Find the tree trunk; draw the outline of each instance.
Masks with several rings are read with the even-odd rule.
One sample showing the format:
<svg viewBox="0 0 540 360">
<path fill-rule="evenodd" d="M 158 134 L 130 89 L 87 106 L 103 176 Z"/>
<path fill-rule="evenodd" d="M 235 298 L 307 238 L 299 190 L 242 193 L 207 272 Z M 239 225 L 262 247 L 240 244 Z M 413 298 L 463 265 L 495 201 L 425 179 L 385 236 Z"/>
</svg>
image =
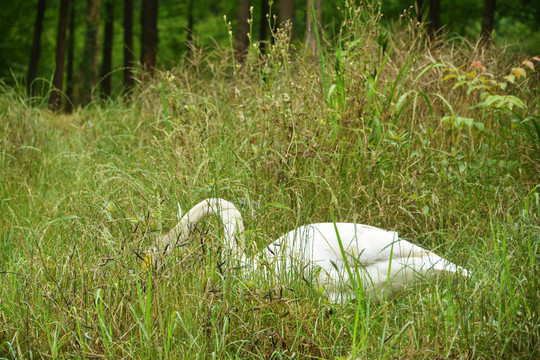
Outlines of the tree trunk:
<svg viewBox="0 0 540 360">
<path fill-rule="evenodd" d="M 37 13 L 34 28 L 33 38 L 30 57 L 30 60 L 27 77 L 27 90 L 28 96 L 32 96 L 32 88 L 33 82 L 37 76 L 37 72 L 40 55 L 41 43 L 41 35 L 42 31 L 44 14 L 45 10 L 45 0 L 38 0 L 37 7 Z"/>
<path fill-rule="evenodd" d="M 144 69 L 152 73 L 156 65 L 156 61 L 158 41 L 158 31 L 157 27 L 158 9 L 158 0 L 142 0 L 141 23 L 141 62 Z"/>
<path fill-rule="evenodd" d="M 55 60 L 56 66 L 53 78 L 53 89 L 49 100 L 49 104 L 52 110 L 56 111 L 56 110 L 60 109 L 62 101 L 62 91 L 64 75 L 64 67 L 66 44 L 66 31 L 68 20 L 68 14 L 69 0 L 61 0 L 60 5 L 56 50 Z"/>
<path fill-rule="evenodd" d="M 124 73 L 123 82 L 125 91 L 128 91 L 133 85 L 133 62 L 134 58 L 133 47 L 133 0 L 124 0 L 124 19 L 123 17 L 124 44 L 123 48 L 124 52 L 124 61 L 123 59 Z"/>
<path fill-rule="evenodd" d="M 295 37 L 295 29 L 294 31 L 295 19 L 294 0 L 278 0 L 278 10 L 277 8 L 278 15 L 277 19 L 278 27 L 286 30 L 289 35 L 291 40 Z M 284 28 L 287 23 L 290 27 Z"/>
<path fill-rule="evenodd" d="M 437 36 L 439 32 L 441 27 L 440 20 L 440 10 L 441 0 L 430 0 L 430 7 L 429 11 L 430 21 L 430 34 L 432 38 L 436 37 Z"/>
<path fill-rule="evenodd" d="M 307 0 L 306 8 L 307 8 L 306 22 L 305 35 L 306 49 L 313 55 L 317 53 L 318 49 L 317 33 L 320 38 L 321 34 L 322 12 L 322 0 Z M 313 20 L 315 19 L 317 23 L 317 28 L 315 28 Z"/>
<path fill-rule="evenodd" d="M 65 109 L 68 113 L 72 111 L 73 103 L 74 102 L 73 95 L 73 78 L 74 56 L 75 32 L 75 3 L 71 1 L 70 5 L 69 18 L 69 37 L 67 47 L 67 60 L 66 95 L 67 100 Z"/>
<path fill-rule="evenodd" d="M 191 54 L 193 46 L 193 30 L 194 26 L 193 7 L 193 0 L 189 0 L 188 9 L 188 18 L 187 35 L 186 40 L 187 56 L 189 57 Z"/>
<path fill-rule="evenodd" d="M 251 15 L 250 10 L 251 4 L 251 0 L 238 0 L 238 23 L 236 31 L 235 50 L 234 48 L 235 55 L 235 59 L 240 63 L 244 63 L 247 56 L 249 45 L 249 39 L 248 35 L 250 30 L 249 22 Z"/>
<path fill-rule="evenodd" d="M 81 91 L 81 102 L 86 103 L 90 101 L 93 89 L 99 80 L 99 37 L 100 11 L 100 0 L 87 0 L 87 9 L 86 24 L 87 28 L 85 44 L 84 45 L 82 66 L 81 73 L 83 75 L 83 79 Z"/>
<path fill-rule="evenodd" d="M 113 35 L 114 17 L 114 4 L 113 0 L 106 0 L 105 5 L 105 14 L 106 18 L 105 21 L 104 42 L 103 49 L 102 72 L 101 74 L 102 78 L 102 95 L 105 97 L 110 97 L 111 93 L 111 82 L 112 60 Z"/>
<path fill-rule="evenodd" d="M 261 0 L 261 10 L 259 36 L 260 45 L 259 46 L 260 54 L 263 56 L 266 50 L 267 40 L 267 35 L 269 27 L 269 20 L 267 16 L 269 15 L 269 4 L 268 0 Z"/>
<path fill-rule="evenodd" d="M 489 46 L 491 43 L 491 38 L 494 27 L 494 23 L 496 4 L 496 0 L 485 0 L 484 4 L 485 4 L 483 16 L 482 27 L 481 37 L 483 42 L 485 46 Z"/>
<path fill-rule="evenodd" d="M 424 21 L 424 7 L 425 5 L 424 0 L 416 0 L 415 3 L 416 19 L 419 24 L 422 24 Z"/>
</svg>

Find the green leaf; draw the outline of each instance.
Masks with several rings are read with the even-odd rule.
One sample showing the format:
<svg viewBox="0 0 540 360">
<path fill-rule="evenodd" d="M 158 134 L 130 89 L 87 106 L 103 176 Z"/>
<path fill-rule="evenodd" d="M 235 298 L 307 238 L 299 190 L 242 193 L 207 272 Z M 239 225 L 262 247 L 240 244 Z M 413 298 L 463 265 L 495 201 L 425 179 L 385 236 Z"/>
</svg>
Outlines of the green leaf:
<svg viewBox="0 0 540 360">
<path fill-rule="evenodd" d="M 480 131 L 483 132 L 485 129 L 485 124 L 480 122 L 474 122 L 474 126 Z"/>
<path fill-rule="evenodd" d="M 457 78 L 457 75 L 455 74 L 448 74 L 450 75 L 446 75 L 443 79 L 443 81 L 445 81 L 453 78 Z"/>
<path fill-rule="evenodd" d="M 75 215 L 67 215 L 69 216 L 64 216 L 53 220 L 48 223 L 48 225 L 51 225 L 55 223 L 60 222 L 72 220 L 80 220 L 80 217 L 79 217 Z"/>
<path fill-rule="evenodd" d="M 468 83 L 466 82 L 468 81 L 460 81 L 456 83 L 455 83 L 452 88 L 452 90 L 454 90 Z"/>
<path fill-rule="evenodd" d="M 488 95 L 484 101 L 470 108 L 472 109 L 478 107 L 495 109 L 504 110 L 513 110 L 514 107 L 519 107 L 517 108 L 525 109 L 526 107 L 525 103 L 520 99 L 514 96 L 510 95 L 503 96 L 501 95 Z"/>
<path fill-rule="evenodd" d="M 511 74 L 510 75 L 504 76 L 504 80 L 505 79 L 509 82 L 513 84 L 515 83 L 516 76 Z"/>
<path fill-rule="evenodd" d="M 377 146 L 380 142 L 382 137 L 382 125 L 380 120 L 377 116 L 373 118 L 373 123 L 372 136 L 373 144 Z"/>
<path fill-rule="evenodd" d="M 337 86 L 336 84 L 332 84 L 329 89 L 328 92 L 327 99 L 330 99 L 332 96 Z"/>
<path fill-rule="evenodd" d="M 473 118 L 468 118 L 457 116 L 454 121 L 454 125 L 459 128 L 460 127 L 464 125 L 465 125 L 469 127 L 473 126 L 474 120 Z"/>
<path fill-rule="evenodd" d="M 394 107 L 394 110 L 400 110 L 403 103 L 407 98 L 409 94 L 409 92 L 405 92 L 407 93 L 402 94 L 397 101 Z"/>
<path fill-rule="evenodd" d="M 265 208 L 269 206 L 275 207 L 283 209 L 292 211 L 293 210 L 289 207 L 288 207 L 285 205 L 278 203 L 269 203 L 265 205 Z"/>
</svg>

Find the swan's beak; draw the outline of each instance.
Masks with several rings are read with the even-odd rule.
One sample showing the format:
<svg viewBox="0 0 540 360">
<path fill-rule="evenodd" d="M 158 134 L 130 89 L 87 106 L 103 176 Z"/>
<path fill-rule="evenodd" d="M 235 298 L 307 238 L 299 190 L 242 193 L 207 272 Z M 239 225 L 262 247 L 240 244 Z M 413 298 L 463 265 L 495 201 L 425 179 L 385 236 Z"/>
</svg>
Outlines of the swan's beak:
<svg viewBox="0 0 540 360">
<path fill-rule="evenodd" d="M 153 249 L 147 252 L 143 259 L 143 264 L 141 265 L 143 272 L 147 273 L 151 269 L 155 272 L 160 269 L 163 264 L 163 256 L 157 249 L 153 248 Z"/>
<path fill-rule="evenodd" d="M 155 261 L 155 259 L 153 259 L 152 253 L 148 253 L 145 257 L 142 266 L 143 271 L 146 272 L 150 270 L 150 269 L 154 267 L 153 261 Z"/>
</svg>

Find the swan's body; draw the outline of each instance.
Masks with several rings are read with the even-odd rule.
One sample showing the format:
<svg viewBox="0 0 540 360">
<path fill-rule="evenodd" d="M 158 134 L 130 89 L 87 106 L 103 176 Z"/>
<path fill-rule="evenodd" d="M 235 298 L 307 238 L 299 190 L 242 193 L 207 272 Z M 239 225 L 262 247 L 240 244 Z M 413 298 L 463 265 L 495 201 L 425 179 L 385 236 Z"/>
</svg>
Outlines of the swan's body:
<svg viewBox="0 0 540 360">
<path fill-rule="evenodd" d="M 466 270 L 425 249 L 399 238 L 397 232 L 383 230 L 372 226 L 350 223 L 319 223 L 302 226 L 287 233 L 272 243 L 253 258 L 247 258 L 243 251 L 244 247 L 242 234 L 244 229 L 241 214 L 232 203 L 219 199 L 208 199 L 198 204 L 183 217 L 180 223 L 160 239 L 162 245 L 173 243 L 181 235 L 187 236 L 193 226 L 211 214 L 220 215 L 224 225 L 224 235 L 232 254 L 242 265 L 246 265 L 255 271 L 265 271 L 281 280 L 288 275 L 301 274 L 306 279 L 310 279 L 320 286 L 324 287 L 326 294 L 335 302 L 355 296 L 350 285 L 361 281 L 365 293 L 378 294 L 380 290 L 387 289 L 391 293 L 401 289 L 419 276 L 429 277 L 443 271 L 456 273 L 469 274 Z"/>
</svg>

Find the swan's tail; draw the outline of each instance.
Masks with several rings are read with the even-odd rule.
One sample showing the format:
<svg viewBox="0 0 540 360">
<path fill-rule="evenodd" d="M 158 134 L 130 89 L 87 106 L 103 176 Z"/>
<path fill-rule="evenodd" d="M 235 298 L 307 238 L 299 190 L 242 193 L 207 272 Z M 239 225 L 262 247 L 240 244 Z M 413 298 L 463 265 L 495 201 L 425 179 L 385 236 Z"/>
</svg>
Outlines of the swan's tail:
<svg viewBox="0 0 540 360">
<path fill-rule="evenodd" d="M 466 277 L 470 277 L 470 272 L 466 269 L 460 266 L 446 260 L 437 255 L 430 253 L 428 257 L 424 257 L 424 263 L 426 267 L 426 270 L 432 270 L 436 272 L 449 272 L 459 274 Z"/>
</svg>

